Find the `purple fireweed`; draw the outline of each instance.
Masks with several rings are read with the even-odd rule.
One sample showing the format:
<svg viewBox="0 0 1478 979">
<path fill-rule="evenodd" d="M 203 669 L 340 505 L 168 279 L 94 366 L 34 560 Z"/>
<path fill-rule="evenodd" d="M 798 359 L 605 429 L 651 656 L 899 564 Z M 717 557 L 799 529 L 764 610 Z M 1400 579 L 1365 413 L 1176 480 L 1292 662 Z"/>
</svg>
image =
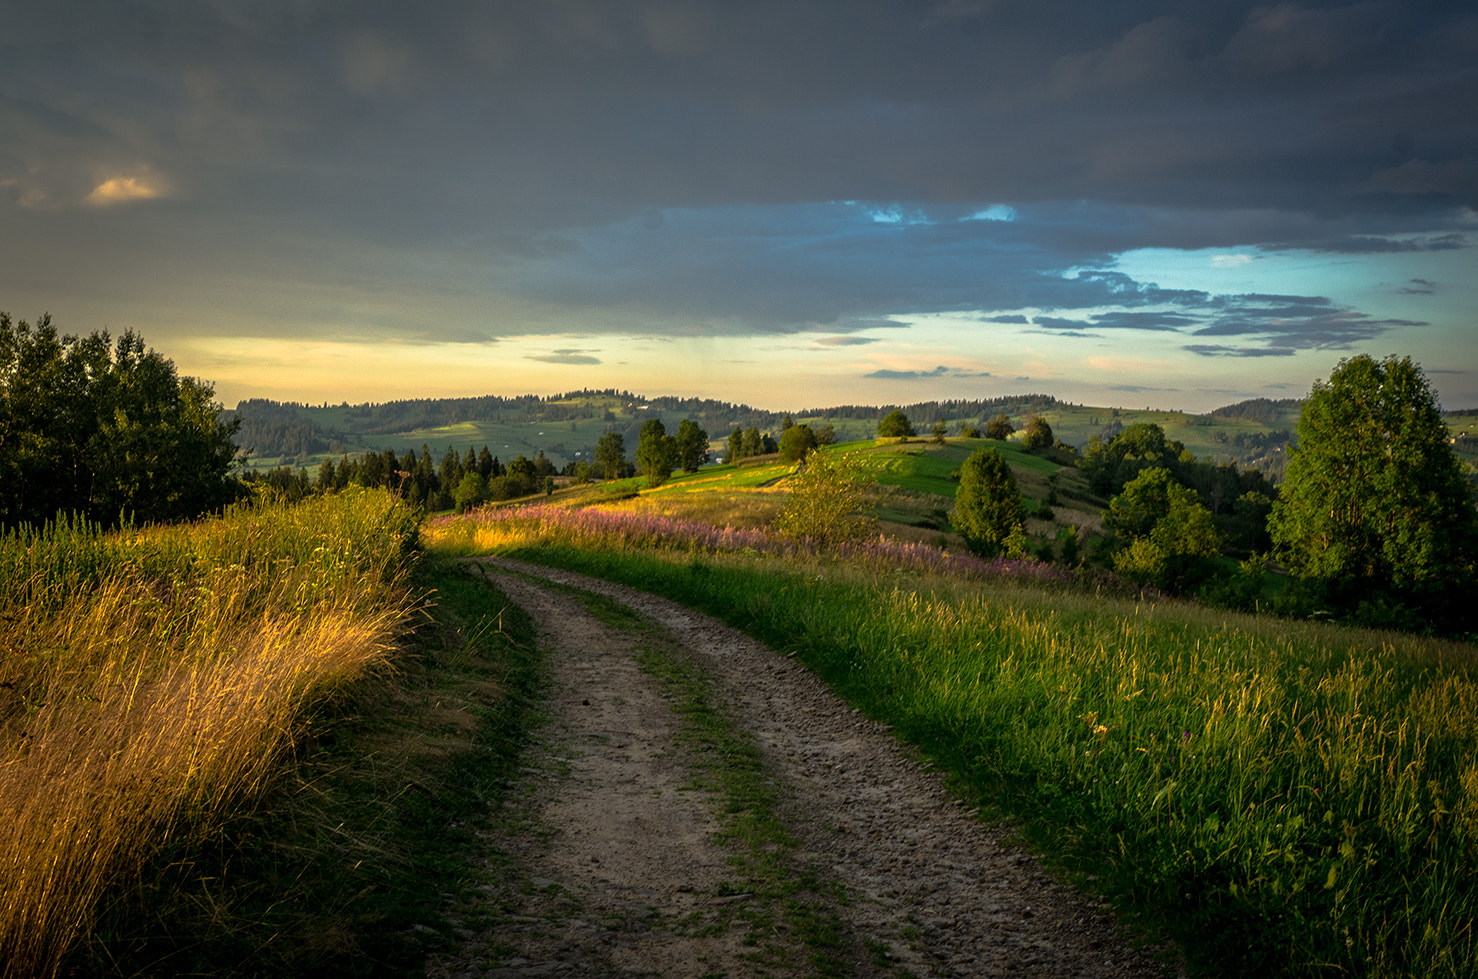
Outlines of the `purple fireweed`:
<svg viewBox="0 0 1478 979">
<path fill-rule="evenodd" d="M 966 553 L 956 553 L 921 542 L 901 542 L 881 536 L 825 548 L 810 540 L 792 541 L 758 528 L 737 528 L 653 514 L 623 512 L 592 508 L 570 508 L 539 503 L 516 507 L 486 508 L 463 515 L 435 517 L 428 522 L 433 528 L 457 521 L 507 525 L 510 530 L 522 529 L 535 539 L 578 546 L 610 546 L 702 552 L 744 552 L 777 556 L 828 555 L 880 569 L 984 578 L 1013 578 L 1062 583 L 1072 578 L 1070 569 L 1026 557 L 985 559 Z"/>
</svg>

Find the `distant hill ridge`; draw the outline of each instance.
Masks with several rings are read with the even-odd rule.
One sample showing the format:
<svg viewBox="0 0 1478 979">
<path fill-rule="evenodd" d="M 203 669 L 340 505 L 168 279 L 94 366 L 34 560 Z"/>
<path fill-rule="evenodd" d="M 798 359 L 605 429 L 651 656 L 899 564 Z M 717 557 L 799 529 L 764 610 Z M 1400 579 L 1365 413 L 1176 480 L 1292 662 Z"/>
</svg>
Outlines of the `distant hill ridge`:
<svg viewBox="0 0 1478 979">
<path fill-rule="evenodd" d="M 1061 403 L 1054 396 L 1027 394 L 975 400 L 949 399 L 906 404 L 852 405 L 789 412 L 769 410 L 712 399 L 669 396 L 647 397 L 621 389 L 599 389 L 587 389 L 545 396 L 534 395 L 412 399 L 334 405 L 281 402 L 263 398 L 244 399 L 224 415 L 242 420 L 237 444 L 253 447 L 259 454 L 303 456 L 357 450 L 359 440 L 469 422 L 570 422 L 640 409 L 694 418 L 717 438 L 734 426 L 777 429 L 788 415 L 797 420 L 816 417 L 876 421 L 897 408 L 924 426 L 939 418 L 954 419 L 1002 412 L 1017 415 L 1030 411 L 1047 411 Z"/>
</svg>

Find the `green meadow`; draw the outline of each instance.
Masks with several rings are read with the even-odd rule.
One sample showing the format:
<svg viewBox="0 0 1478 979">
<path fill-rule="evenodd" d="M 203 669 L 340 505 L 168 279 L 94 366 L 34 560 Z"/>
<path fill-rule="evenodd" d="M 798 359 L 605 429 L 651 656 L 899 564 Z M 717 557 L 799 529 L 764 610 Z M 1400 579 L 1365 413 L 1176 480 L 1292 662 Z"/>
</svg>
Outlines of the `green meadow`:
<svg viewBox="0 0 1478 979">
<path fill-rule="evenodd" d="M 580 511 L 551 506 L 436 519 L 426 529 L 428 547 L 447 554 L 495 552 L 632 584 L 706 611 L 805 663 L 849 701 L 920 747 L 950 778 L 956 793 L 994 818 L 1007 820 L 1064 875 L 1105 896 L 1147 940 L 1174 939 L 1193 975 L 1466 976 L 1478 961 L 1478 882 L 1469 871 L 1478 852 L 1478 662 L 1467 644 L 1206 609 L 1184 602 L 1141 600 L 1085 574 L 1032 575 L 890 566 L 861 549 L 837 554 L 757 549 L 753 542 L 726 549 L 694 527 L 761 527 L 752 500 L 782 496 L 784 483 L 748 490 L 731 483 L 773 471 L 760 464 L 686 478 L 634 496 L 636 485 Z M 887 490 L 931 496 L 972 443 L 879 442 L 858 446 Z M 1019 479 L 1049 462 L 1012 455 Z"/>
</svg>

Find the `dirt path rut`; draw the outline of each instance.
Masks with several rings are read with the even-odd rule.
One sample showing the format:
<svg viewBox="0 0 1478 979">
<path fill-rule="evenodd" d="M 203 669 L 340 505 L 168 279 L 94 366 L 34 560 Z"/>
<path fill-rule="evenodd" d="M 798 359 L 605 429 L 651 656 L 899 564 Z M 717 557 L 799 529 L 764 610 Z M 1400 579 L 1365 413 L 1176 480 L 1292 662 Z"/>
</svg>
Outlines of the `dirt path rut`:
<svg viewBox="0 0 1478 979">
<path fill-rule="evenodd" d="M 782 914 L 765 916 L 753 905 L 764 897 L 735 891 L 731 842 L 719 842 L 715 796 L 694 788 L 669 691 L 636 664 L 637 637 L 599 622 L 577 599 L 513 575 L 500 574 L 497 585 L 532 614 L 548 644 L 552 682 L 547 721 L 527 756 L 524 778 L 490 847 L 479 926 L 466 930 L 462 952 L 433 962 L 429 977 L 854 975 L 921 976 L 1163 977 L 1176 972 L 1128 947 L 1105 909 L 1049 878 L 1001 831 L 967 813 L 885 728 L 857 715 L 803 668 L 733 629 L 663 598 L 566 572 L 489 559 L 488 572 L 515 570 L 611 597 L 659 624 L 713 684 L 735 726 L 750 733 L 762 750 L 766 770 L 782 790 L 781 814 L 794 842 L 780 858 L 829 898 L 819 918 L 832 923 L 824 953 Z"/>
</svg>

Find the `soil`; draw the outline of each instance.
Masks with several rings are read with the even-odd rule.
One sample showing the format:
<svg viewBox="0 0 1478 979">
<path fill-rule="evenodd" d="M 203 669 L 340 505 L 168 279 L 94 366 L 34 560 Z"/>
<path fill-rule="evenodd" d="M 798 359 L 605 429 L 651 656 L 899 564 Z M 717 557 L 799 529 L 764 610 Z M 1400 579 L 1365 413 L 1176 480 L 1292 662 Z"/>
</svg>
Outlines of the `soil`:
<svg viewBox="0 0 1478 979">
<path fill-rule="evenodd" d="M 782 790 L 781 812 L 795 844 L 785 856 L 797 874 L 814 875 L 829 900 L 822 917 L 836 923 L 834 940 L 823 957 L 787 919 L 753 913 L 765 896 L 734 891 L 733 842 L 716 838 L 721 827 L 715 796 L 695 788 L 670 693 L 635 661 L 637 637 L 599 622 L 578 600 L 522 578 L 500 573 L 497 585 L 532 615 L 547 643 L 551 681 L 547 715 L 478 870 L 483 899 L 460 910 L 462 948 L 431 963 L 430 979 L 482 976 L 888 976 L 1165 977 L 1179 974 L 1166 956 L 1132 947 L 1105 906 L 1046 873 L 1004 827 L 983 821 L 952 797 L 939 776 L 882 726 L 857 714 L 800 665 L 721 623 L 663 598 L 575 574 L 486 558 L 491 573 L 514 570 L 612 597 L 665 628 L 689 659 L 710 677 L 734 726 L 749 732 L 762 749 L 765 768 Z"/>
</svg>

